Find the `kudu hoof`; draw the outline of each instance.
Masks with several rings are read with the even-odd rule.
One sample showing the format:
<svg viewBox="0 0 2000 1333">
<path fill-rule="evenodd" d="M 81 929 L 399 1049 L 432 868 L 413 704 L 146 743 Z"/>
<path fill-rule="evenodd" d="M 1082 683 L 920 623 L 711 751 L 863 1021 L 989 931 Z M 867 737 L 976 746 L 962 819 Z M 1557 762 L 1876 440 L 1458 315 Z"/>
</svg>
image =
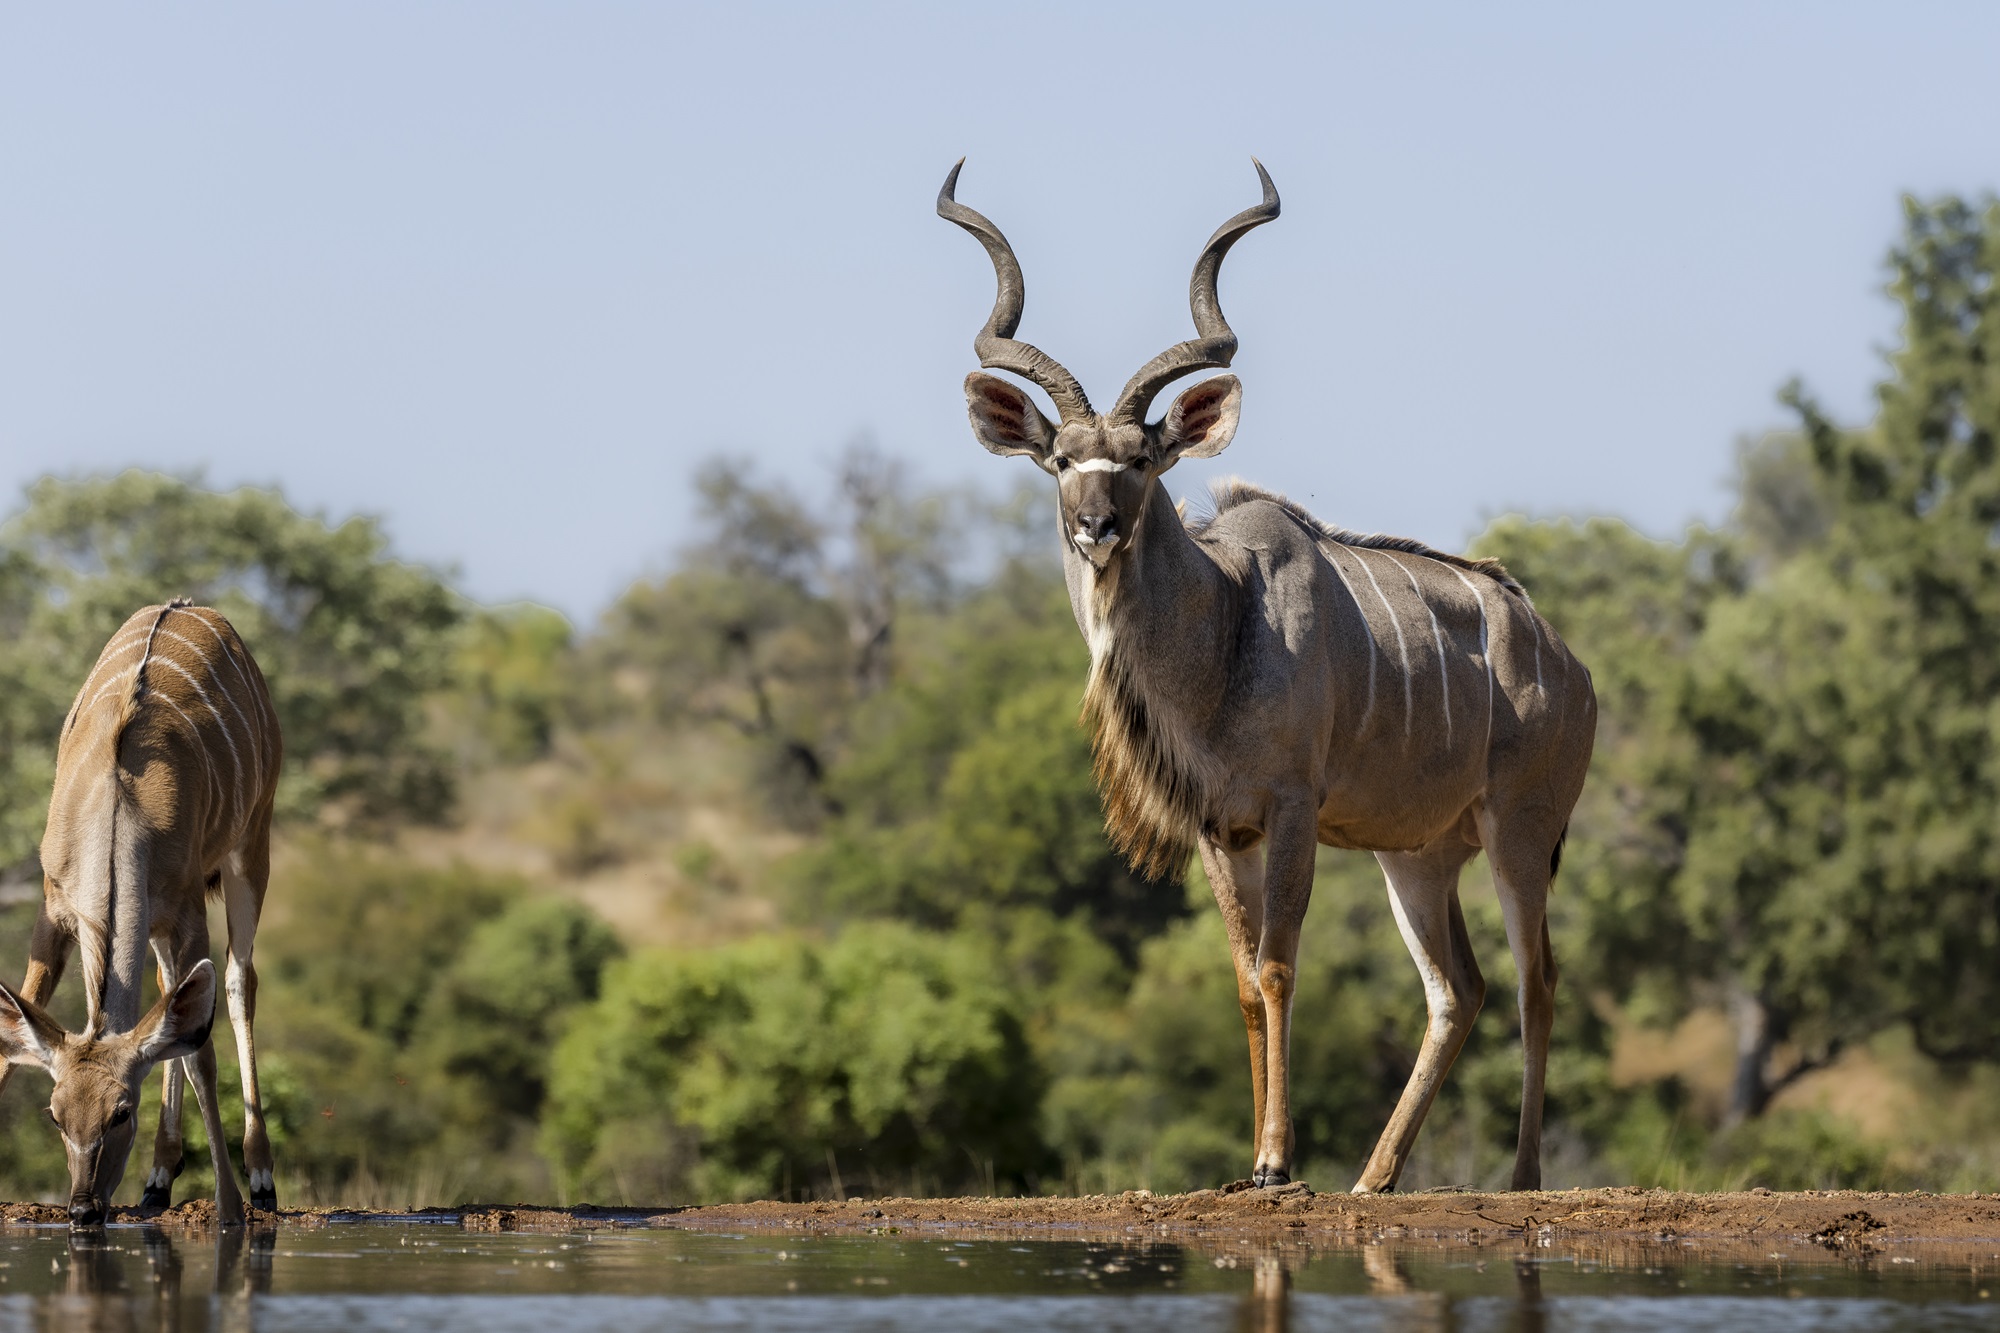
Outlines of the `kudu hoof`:
<svg viewBox="0 0 2000 1333">
<path fill-rule="evenodd" d="M 255 1209 L 270 1212 L 275 1212 L 278 1206 L 275 1188 L 260 1190 L 252 1190 L 249 1196 L 250 1206 Z"/>
<path fill-rule="evenodd" d="M 148 1187 L 144 1190 L 140 1203 L 141 1209 L 155 1209 L 164 1210 L 171 1207 L 171 1185 L 161 1187 Z"/>
<path fill-rule="evenodd" d="M 1252 1180 L 1253 1185 L 1259 1188 L 1289 1184 L 1291 1179 L 1287 1171 L 1272 1167 L 1260 1167 L 1253 1173 Z"/>
</svg>

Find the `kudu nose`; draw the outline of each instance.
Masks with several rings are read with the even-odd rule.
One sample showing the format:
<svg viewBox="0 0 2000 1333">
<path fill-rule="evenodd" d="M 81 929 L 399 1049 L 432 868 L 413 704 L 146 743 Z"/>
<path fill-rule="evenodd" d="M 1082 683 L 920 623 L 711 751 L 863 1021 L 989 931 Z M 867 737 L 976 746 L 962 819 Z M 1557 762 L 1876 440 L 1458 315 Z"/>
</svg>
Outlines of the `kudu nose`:
<svg viewBox="0 0 2000 1333">
<path fill-rule="evenodd" d="M 101 1224 L 104 1216 L 103 1211 L 94 1201 L 73 1201 L 69 1209 L 70 1225 L 81 1228 L 94 1227 Z"/>
<path fill-rule="evenodd" d="M 1077 519 L 1078 531 L 1098 543 L 1116 535 L 1116 515 L 1109 513 L 1079 513 Z"/>
</svg>

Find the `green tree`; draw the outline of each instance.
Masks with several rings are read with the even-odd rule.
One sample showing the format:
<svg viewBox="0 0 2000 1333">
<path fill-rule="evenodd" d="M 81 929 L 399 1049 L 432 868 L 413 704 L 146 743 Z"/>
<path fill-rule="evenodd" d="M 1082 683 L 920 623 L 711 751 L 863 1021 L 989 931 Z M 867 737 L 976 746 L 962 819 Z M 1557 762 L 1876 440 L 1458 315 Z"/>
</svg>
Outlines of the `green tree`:
<svg viewBox="0 0 2000 1333">
<path fill-rule="evenodd" d="M 1684 720 L 1702 749 L 1698 809 L 1680 889 L 1683 910 L 1732 995 L 1741 1035 L 1735 1113 L 1754 1116 L 1783 1084 L 1884 1025 L 1907 1022 L 1925 1052 L 1951 1059 L 2000 1055 L 2000 856 L 1992 812 L 2000 806 L 2000 398 L 2000 206 L 1907 202 L 1905 239 L 1891 255 L 1892 292 L 1903 309 L 1902 335 L 1870 426 L 1839 429 L 1800 390 L 1789 391 L 1809 446 L 1824 531 L 1716 615 L 1701 643 Z M 1770 1067 L 1779 1041 L 1800 1051 L 1785 1070 Z"/>
<path fill-rule="evenodd" d="M 702 498 L 703 532 L 664 579 L 637 583 L 613 608 L 594 651 L 611 688 L 602 701 L 609 709 L 634 702 L 660 723 L 718 726 L 750 745 L 758 787 L 777 812 L 805 829 L 842 807 L 827 783 L 856 705 L 881 689 L 893 675 L 896 625 L 911 612 L 940 609 L 950 597 L 952 554 L 945 543 L 948 496 L 908 492 L 891 466 L 866 444 L 856 444 L 842 457 L 836 498 L 809 504 L 783 483 L 763 484 L 734 462 L 711 461 L 696 478 Z"/>
<path fill-rule="evenodd" d="M 457 685 L 447 700 L 463 714 L 469 731 L 478 742 L 470 759 L 522 764 L 548 755 L 558 726 L 571 707 L 574 636 L 569 620 L 551 609 L 530 603 L 516 603 L 508 606 L 476 609 L 466 618 L 460 638 L 455 672 Z"/>
<path fill-rule="evenodd" d="M 389 558 L 387 540 L 374 520 L 356 517 L 337 525 L 295 511 L 275 492 L 247 489 L 221 494 L 177 478 L 135 471 L 108 478 L 44 479 L 29 488 L 26 506 L 0 527 L 0 615 L 10 639 L 0 659 L 0 756 L 0 864 L 17 865 L 32 853 L 52 776 L 56 735 L 75 690 L 108 637 L 137 607 L 185 594 L 228 614 L 256 657 L 270 685 L 287 741 L 280 809 L 290 815 L 322 814 L 339 821 L 438 817 L 450 802 L 451 780 L 444 758 L 421 742 L 424 698 L 447 681 L 460 607 L 456 597 L 433 572 Z"/>
<path fill-rule="evenodd" d="M 904 669 L 854 717 L 851 742 L 827 782 L 843 813 L 794 868 L 813 915 L 889 915 L 941 928 L 954 926 L 970 908 L 1032 907 L 1084 920 L 1130 964 L 1142 941 L 1184 913 L 1182 891 L 1136 878 L 1108 846 L 1078 704 L 1088 663 L 1059 575 L 1045 563 L 1020 559 L 1003 565 L 990 585 L 943 616 L 920 621 L 906 632 Z"/>
</svg>

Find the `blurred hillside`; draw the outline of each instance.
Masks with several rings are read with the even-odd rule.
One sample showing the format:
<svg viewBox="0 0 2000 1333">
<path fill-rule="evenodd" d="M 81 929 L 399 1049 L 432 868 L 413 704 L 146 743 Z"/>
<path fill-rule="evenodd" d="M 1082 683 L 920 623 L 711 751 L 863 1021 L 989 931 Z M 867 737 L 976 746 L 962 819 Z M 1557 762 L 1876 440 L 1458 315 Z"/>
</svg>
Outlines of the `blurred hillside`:
<svg viewBox="0 0 2000 1333">
<path fill-rule="evenodd" d="M 703 475 L 702 530 L 586 632 L 537 606 L 473 606 L 440 573 L 397 562 L 374 523 L 298 514 L 280 496 L 143 474 L 39 482 L 0 532 L 0 967 L 18 977 L 40 883 L 34 858 L 62 715 L 101 644 L 134 607 L 182 593 L 225 610 L 259 657 L 287 729 L 280 855 L 260 944 L 260 1035 L 284 1200 L 418 1204 L 492 1197 L 670 1201 L 763 1194 L 1177 1188 L 1232 1180 L 1248 1166 L 1249 1082 L 1227 951 L 1197 866 L 1185 885 L 1137 880 L 1105 847 L 1077 708 L 1086 669 L 1038 487 L 1008 501 L 910 491 L 884 459 L 854 448 L 823 495 L 718 462 Z M 2000 360 L 2000 209 L 1911 203 L 1889 276 L 1906 321 L 1871 423 L 1843 429 L 1791 387 L 1798 429 L 1744 447 L 1732 520 L 1663 544 L 1612 521 L 1497 521 L 1476 546 L 1505 560 L 1594 673 L 1604 721 L 1551 910 L 1563 980 L 1550 1088 L 1549 1183 L 1995 1188 L 2000 1174 Z M 1345 1188 L 1386 1119 L 1422 1035 L 1423 998 L 1369 857 L 1325 852 L 1303 949 L 1294 1056 L 1303 1177 Z M 1494 995 L 1428 1124 L 1404 1186 L 1503 1183 L 1511 1158 L 1520 1062 L 1504 934 L 1481 868 L 1464 879 L 1468 923 Z M 33 1072 L 0 1105 L 0 1192 L 53 1197 L 63 1163 Z M 80 1010 L 72 977 L 56 1011 Z"/>
</svg>

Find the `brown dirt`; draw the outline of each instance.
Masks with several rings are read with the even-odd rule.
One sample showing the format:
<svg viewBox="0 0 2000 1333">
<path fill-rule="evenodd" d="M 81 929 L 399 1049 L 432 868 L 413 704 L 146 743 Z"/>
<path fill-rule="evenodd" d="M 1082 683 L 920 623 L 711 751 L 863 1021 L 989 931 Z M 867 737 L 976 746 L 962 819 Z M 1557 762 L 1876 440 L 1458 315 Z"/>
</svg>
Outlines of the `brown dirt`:
<svg viewBox="0 0 2000 1333">
<path fill-rule="evenodd" d="M 2000 1242 L 2000 1196 L 1832 1192 L 1691 1194 L 1633 1188 L 1490 1194 L 1443 1192 L 1403 1195 L 1315 1194 L 1301 1184 L 1269 1189 L 1232 1187 L 1162 1197 L 1138 1190 L 1117 1196 L 1052 1199 L 863 1200 L 806 1204 L 754 1203 L 682 1210 L 671 1215 L 671 1225 L 840 1228 L 933 1225 L 1055 1230 L 1221 1231 L 1279 1236 L 1289 1232 L 1352 1240 L 1401 1239 L 1480 1243 L 1521 1237 L 1579 1239 L 1594 1237 L 1665 1241 L 1805 1240 L 1834 1251 L 1913 1241 Z"/>
<path fill-rule="evenodd" d="M 253 1222 L 313 1226 L 335 1222 L 425 1220 L 486 1232 L 645 1226 L 709 1229 L 881 1233 L 906 1229 L 1058 1238 L 1145 1232 L 1158 1236 L 1203 1234 L 1336 1243 L 1388 1240 L 1477 1244 L 1520 1241 L 1766 1244 L 1806 1244 L 1832 1253 L 1860 1253 L 1911 1242 L 1942 1242 L 2000 1248 L 2000 1194 L 1951 1195 L 1826 1191 L 1693 1194 L 1626 1188 L 1497 1194 L 1442 1192 L 1402 1195 L 1315 1194 L 1304 1184 L 1258 1190 L 1246 1184 L 1179 1195 L 1127 1194 L 1073 1198 L 854 1199 L 846 1202 L 756 1203 L 678 1208 L 475 1206 L 394 1212 L 324 1209 L 253 1213 Z M 194 1199 L 165 1212 L 119 1210 L 113 1219 L 204 1230 L 214 1226 L 213 1203 Z M 0 1204 L 0 1224 L 54 1225 L 67 1221 L 62 1207 L 38 1204 Z"/>
</svg>

